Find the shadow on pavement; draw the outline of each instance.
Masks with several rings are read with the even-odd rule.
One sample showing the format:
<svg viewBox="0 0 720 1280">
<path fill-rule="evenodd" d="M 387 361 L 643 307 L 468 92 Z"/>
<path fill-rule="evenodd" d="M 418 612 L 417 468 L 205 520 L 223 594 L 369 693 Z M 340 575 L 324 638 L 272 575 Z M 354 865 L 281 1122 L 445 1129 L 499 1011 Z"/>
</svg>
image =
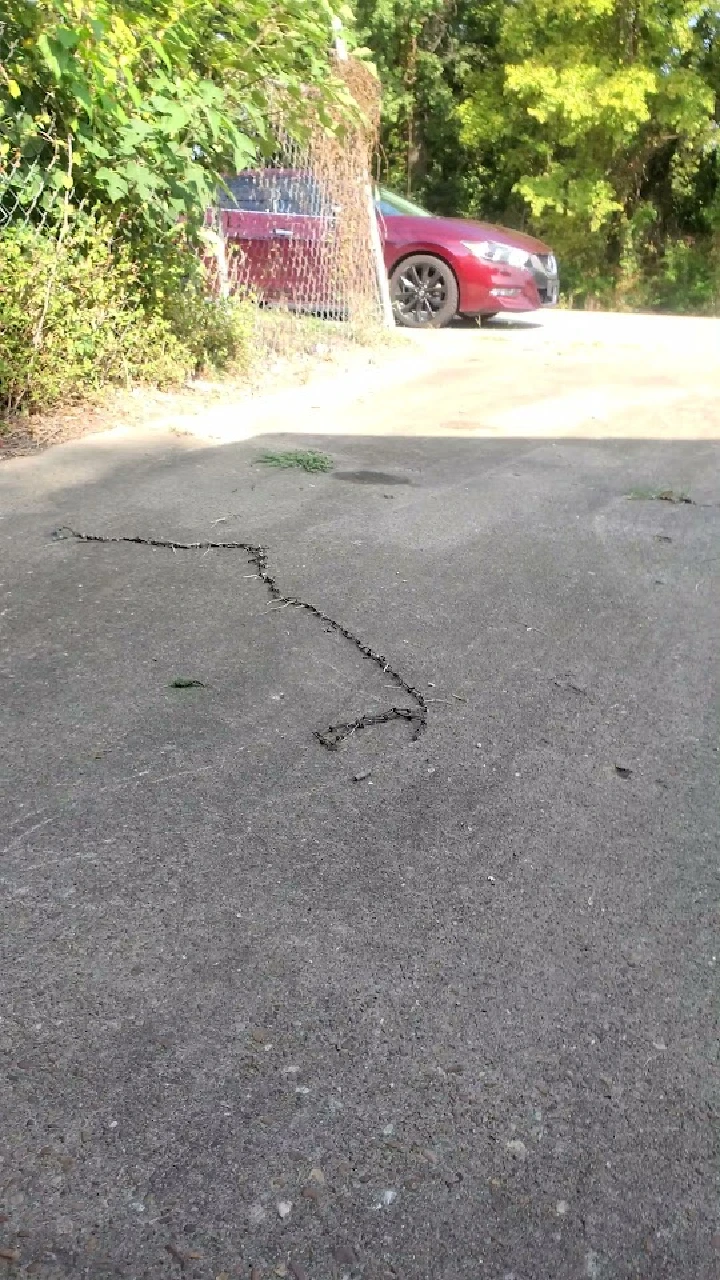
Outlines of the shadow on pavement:
<svg viewBox="0 0 720 1280">
<path fill-rule="evenodd" d="M 3 783 L 0 800 L 4 1035 L 0 1091 L 6 1159 L 0 1241 L 21 1273 L 45 1276 L 296 1276 L 449 1280 L 716 1275 L 714 1043 L 717 747 L 707 706 L 717 652 L 718 444 L 707 440 L 367 437 L 338 433 L 264 436 L 227 447 L 87 445 L 2 469 Z M 284 597 L 310 601 L 386 658 L 428 701 L 427 729 L 416 743 L 403 721 L 370 726 L 328 752 L 312 733 L 393 699 L 392 680 L 320 617 L 272 600 L 244 551 L 53 542 L 52 531 L 64 524 L 92 534 L 263 544 Z M 254 462 L 264 447 L 324 449 L 334 457 L 336 476 L 264 469 Z M 687 489 L 697 505 L 634 498 L 665 488 Z M 376 472 L 378 483 L 342 484 L 338 475 Z"/>
</svg>

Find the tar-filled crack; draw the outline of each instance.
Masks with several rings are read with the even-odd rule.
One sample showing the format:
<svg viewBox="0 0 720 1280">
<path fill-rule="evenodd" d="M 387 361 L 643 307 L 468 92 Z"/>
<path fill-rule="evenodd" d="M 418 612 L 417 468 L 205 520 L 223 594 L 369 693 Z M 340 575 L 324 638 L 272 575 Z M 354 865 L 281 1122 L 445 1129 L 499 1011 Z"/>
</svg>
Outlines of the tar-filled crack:
<svg viewBox="0 0 720 1280">
<path fill-rule="evenodd" d="M 362 729 L 399 720 L 409 721 L 414 725 L 413 742 L 421 735 L 426 725 L 428 710 L 426 701 L 420 691 L 412 685 L 394 668 L 386 657 L 365 643 L 353 632 L 321 609 L 309 602 L 283 593 L 268 566 L 268 553 L 266 547 L 239 541 L 210 541 L 186 542 L 138 536 L 112 536 L 83 533 L 68 527 L 62 527 L 53 533 L 55 539 L 69 538 L 80 542 L 136 544 L 175 551 L 237 550 L 245 553 L 249 562 L 267 589 L 272 600 L 280 606 L 287 606 L 305 610 L 354 645 L 364 657 L 374 663 L 416 702 L 416 707 L 393 707 L 361 715 L 351 722 L 333 724 L 321 731 L 314 731 L 314 735 L 325 748 L 335 751 L 343 741 Z"/>
</svg>

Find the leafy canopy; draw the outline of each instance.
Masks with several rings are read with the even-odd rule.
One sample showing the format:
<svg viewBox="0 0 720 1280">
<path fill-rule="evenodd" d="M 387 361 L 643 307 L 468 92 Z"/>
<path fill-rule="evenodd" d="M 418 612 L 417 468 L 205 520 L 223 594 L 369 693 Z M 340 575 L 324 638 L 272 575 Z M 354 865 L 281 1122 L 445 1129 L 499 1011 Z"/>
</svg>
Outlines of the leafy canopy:
<svg viewBox="0 0 720 1280">
<path fill-rule="evenodd" d="M 383 159 L 389 181 L 419 194 L 439 212 L 478 214 L 530 228 L 553 241 L 564 260 L 565 277 L 574 293 L 610 290 L 667 268 L 681 293 L 695 247 L 707 263 L 705 302 L 711 301 L 713 270 L 720 286 L 720 248 L 714 243 L 720 226 L 720 106 L 720 7 L 683 0 L 355 0 L 361 36 L 371 48 L 385 85 Z"/>
<path fill-rule="evenodd" d="M 133 224 L 173 224 L 180 216 L 199 220 L 220 174 L 245 166 L 268 139 L 273 105 L 281 101 L 285 126 L 304 128 L 311 114 L 328 122 L 344 102 L 342 86 L 329 74 L 328 59 L 334 14 L 327 0 L 186 0 L 10 0 L 0 27 L 0 163 L 28 197 L 34 180 L 49 206 L 63 189 L 72 188 L 75 198 L 114 208 Z"/>
</svg>

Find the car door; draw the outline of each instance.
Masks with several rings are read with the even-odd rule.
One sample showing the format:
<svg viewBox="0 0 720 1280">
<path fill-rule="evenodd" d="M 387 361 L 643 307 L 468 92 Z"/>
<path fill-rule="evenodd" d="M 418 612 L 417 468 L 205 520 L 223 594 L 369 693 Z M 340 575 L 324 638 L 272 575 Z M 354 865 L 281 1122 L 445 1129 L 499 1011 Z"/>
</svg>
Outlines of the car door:
<svg viewBox="0 0 720 1280">
<path fill-rule="evenodd" d="M 230 280 L 233 288 L 248 290 L 260 297 L 265 297 L 271 283 L 272 243 L 272 202 L 271 191 L 262 171 L 249 171 L 225 179 L 224 187 L 218 192 L 218 200 L 220 223 L 228 251 Z"/>
<path fill-rule="evenodd" d="M 327 259 L 333 219 L 319 185 L 311 175 L 291 170 L 268 169 L 246 172 L 226 180 L 227 191 L 220 194 L 220 214 L 224 233 L 232 254 L 231 278 L 235 288 L 246 288 L 265 301 L 283 302 L 292 306 L 312 309 L 321 304 L 327 289 Z"/>
<path fill-rule="evenodd" d="M 330 300 L 335 242 L 335 218 L 329 201 L 317 179 L 310 172 L 288 171 L 274 171 L 272 178 L 273 196 L 272 231 L 272 276 L 274 297 L 300 309 L 323 310 Z"/>
</svg>

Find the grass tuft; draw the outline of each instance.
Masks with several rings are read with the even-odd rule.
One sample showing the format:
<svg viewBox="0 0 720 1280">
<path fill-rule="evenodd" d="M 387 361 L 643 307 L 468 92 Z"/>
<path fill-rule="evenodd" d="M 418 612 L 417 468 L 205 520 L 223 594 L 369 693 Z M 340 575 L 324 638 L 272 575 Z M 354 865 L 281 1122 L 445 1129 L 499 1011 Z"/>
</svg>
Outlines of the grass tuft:
<svg viewBox="0 0 720 1280">
<path fill-rule="evenodd" d="M 327 454 L 313 450 L 290 450 L 286 451 L 267 451 L 258 458 L 256 462 L 272 467 L 285 469 L 292 468 L 302 469 L 307 472 L 329 472 L 333 466 L 333 459 Z"/>
<path fill-rule="evenodd" d="M 638 488 L 631 491 L 628 495 L 629 500 L 664 501 L 675 504 L 692 504 L 692 500 L 685 490 L 674 490 L 667 488 L 660 489 L 642 488 Z"/>
</svg>

